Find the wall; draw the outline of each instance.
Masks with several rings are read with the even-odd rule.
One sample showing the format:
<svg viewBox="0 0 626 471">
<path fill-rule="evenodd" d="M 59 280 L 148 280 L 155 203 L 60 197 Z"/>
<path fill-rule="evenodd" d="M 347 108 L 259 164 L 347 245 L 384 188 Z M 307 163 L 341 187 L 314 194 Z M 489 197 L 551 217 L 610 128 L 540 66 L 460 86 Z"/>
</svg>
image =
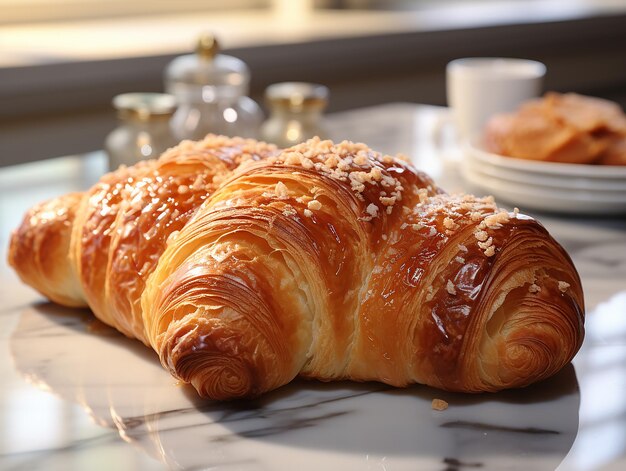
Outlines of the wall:
<svg viewBox="0 0 626 471">
<path fill-rule="evenodd" d="M 500 56 L 533 58 L 547 63 L 546 89 L 573 91 L 610 98 L 626 106 L 626 12 L 611 15 L 482 27 L 374 34 L 370 36 L 336 38 L 231 49 L 227 52 L 243 59 L 252 68 L 252 96 L 261 102 L 263 89 L 270 83 L 287 80 L 304 80 L 324 83 L 331 88 L 330 112 L 394 101 L 405 101 L 445 105 L 445 65 L 450 59 L 469 56 Z M 162 91 L 162 71 L 175 54 L 168 55 L 87 62 L 60 63 L 0 69 L 0 166 L 99 149 L 106 134 L 115 127 L 115 118 L 110 106 L 111 96 L 128 91 Z"/>
</svg>

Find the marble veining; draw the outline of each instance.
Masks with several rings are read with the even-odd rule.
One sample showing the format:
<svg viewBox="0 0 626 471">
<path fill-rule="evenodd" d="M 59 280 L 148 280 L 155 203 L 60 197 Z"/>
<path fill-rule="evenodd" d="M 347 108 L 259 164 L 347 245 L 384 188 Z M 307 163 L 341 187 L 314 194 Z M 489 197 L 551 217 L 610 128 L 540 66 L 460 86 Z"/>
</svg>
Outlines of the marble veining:
<svg viewBox="0 0 626 471">
<path fill-rule="evenodd" d="M 172 379 L 161 367 L 155 355 L 142 345 L 106 328 L 91 329 L 92 320 L 87 312 L 68 310 L 46 303 L 23 309 L 16 329 L 8 342 L 17 369 L 28 381 L 84 408 L 98 424 L 116 430 L 123 439 L 174 468 L 218 467 L 235 462 L 264 469 L 293 469 L 293 460 L 305 469 L 332 468 L 335 459 L 350 460 L 355 470 L 364 465 L 363 458 L 384 460 L 389 469 L 411 469 L 416 462 L 435 467 L 446 457 L 461 461 L 480 461 L 485 469 L 498 469 L 509 454 L 540 454 L 544 462 L 558 463 L 568 451 L 576 435 L 580 397 L 575 373 L 571 366 L 549 381 L 521 391 L 509 391 L 493 395 L 468 396 L 443 392 L 420 386 L 398 390 L 381 384 L 323 383 L 300 380 L 254 401 L 216 403 L 199 399 L 191 388 L 175 385 Z M 451 405 L 447 411 L 433 412 L 430 403 L 433 397 L 445 398 Z M 286 449 L 295 456 L 283 464 L 274 461 Z M 526 469 L 521 462 L 517 469 Z"/>
<path fill-rule="evenodd" d="M 5 266 L 0 266 L 0 448 L 0 470 L 54 469 L 73 470 L 91 469 L 140 470 L 164 469 L 261 470 L 495 470 L 626 470 L 626 219 L 580 219 L 538 214 L 542 222 L 568 250 L 581 274 L 587 306 L 587 338 L 573 363 L 551 379 L 524 389 L 493 394 L 467 395 L 448 393 L 421 386 L 399 389 L 375 383 L 327 383 L 299 380 L 256 400 L 219 403 L 201 400 L 192 388 L 178 384 L 161 366 L 154 352 L 95 320 L 88 310 L 67 309 L 47 302 L 21 284 Z M 430 173 L 450 192 L 465 188 L 444 152 L 431 139 L 446 110 L 400 103 L 331 116 L 334 137 L 363 140 L 385 153 L 403 152 L 414 157 L 416 165 Z M 0 246 L 5 250 L 9 229 L 18 223 L 23 210 L 41 198 L 87 186 L 95 180 L 102 156 L 93 155 L 83 159 L 60 159 L 56 173 L 52 161 L 41 165 L 42 176 L 0 169 L 0 182 L 10 181 L 9 189 L 0 188 Z M 446 411 L 431 410 L 432 398 L 445 399 L 450 405 Z M 61 170 L 68 166 L 75 168 L 64 181 Z M 47 188 L 40 183 L 48 178 L 53 183 Z"/>
</svg>

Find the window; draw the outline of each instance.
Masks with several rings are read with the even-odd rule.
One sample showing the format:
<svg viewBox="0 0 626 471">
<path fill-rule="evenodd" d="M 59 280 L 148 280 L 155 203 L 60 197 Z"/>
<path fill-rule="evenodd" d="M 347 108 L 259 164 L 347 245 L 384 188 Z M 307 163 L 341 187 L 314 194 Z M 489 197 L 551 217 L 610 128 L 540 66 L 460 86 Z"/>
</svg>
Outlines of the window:
<svg viewBox="0 0 626 471">
<path fill-rule="evenodd" d="M 268 8 L 272 0 L 179 0 L 173 1 L 167 0 L 36 0 L 0 0 L 0 25 L 5 24 L 83 20 L 122 17 L 154 15 L 225 10 Z"/>
</svg>

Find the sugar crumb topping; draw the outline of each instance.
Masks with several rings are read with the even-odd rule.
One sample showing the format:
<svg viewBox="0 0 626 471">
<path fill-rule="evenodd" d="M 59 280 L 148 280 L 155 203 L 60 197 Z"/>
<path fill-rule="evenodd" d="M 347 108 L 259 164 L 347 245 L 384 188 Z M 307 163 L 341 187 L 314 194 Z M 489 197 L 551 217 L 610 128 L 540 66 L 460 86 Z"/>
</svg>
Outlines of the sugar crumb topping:
<svg viewBox="0 0 626 471">
<path fill-rule="evenodd" d="M 485 250 L 493 245 L 493 239 L 494 238 L 490 237 L 486 240 L 487 241 L 481 242 L 479 240 L 478 245 L 482 250 Z"/>
<path fill-rule="evenodd" d="M 475 231 L 474 235 L 476 239 L 480 242 L 483 242 L 487 240 L 489 236 L 487 232 L 482 230 L 480 230 L 476 232 Z"/>
<path fill-rule="evenodd" d="M 289 217 L 296 216 L 297 214 L 296 210 L 290 205 L 288 205 L 283 209 L 282 213 L 287 217 Z"/>
<path fill-rule="evenodd" d="M 537 293 L 541 291 L 541 290 L 540 286 L 534 283 L 529 286 L 529 292 L 532 293 Z"/>
<path fill-rule="evenodd" d="M 322 205 L 319 201 L 315 200 L 312 200 L 308 202 L 307 206 L 309 210 L 317 210 L 321 209 Z"/>
<path fill-rule="evenodd" d="M 457 195 L 440 194 L 430 195 L 427 189 L 422 188 L 416 192 L 420 202 L 411 212 L 421 220 L 417 225 L 413 224 L 413 228 L 421 229 L 424 225 L 431 226 L 431 231 L 425 236 L 433 237 L 435 230 L 432 226 L 443 225 L 440 229 L 448 236 L 452 236 L 455 231 L 464 224 L 471 223 L 477 223 L 474 235 L 478 245 L 487 257 L 495 255 L 497 249 L 494 245 L 494 241 L 489 232 L 499 229 L 511 219 L 509 213 L 497 207 L 494 202 L 493 197 L 478 198 L 471 194 Z M 458 249 L 464 252 L 468 250 L 464 245 L 460 244 Z"/>
<path fill-rule="evenodd" d="M 448 280 L 446 284 L 446 290 L 449 294 L 454 295 L 456 295 L 457 294 L 455 286 L 452 282 L 451 280 Z"/>
<path fill-rule="evenodd" d="M 450 230 L 453 231 L 459 228 L 459 224 L 455 223 L 453 219 L 449 217 L 445 217 L 443 221 L 444 227 L 445 227 Z"/>
<path fill-rule="evenodd" d="M 565 292 L 571 285 L 568 283 L 563 281 L 559 281 L 558 283 L 558 287 L 561 292 Z"/>
<path fill-rule="evenodd" d="M 424 203 L 428 200 L 429 196 L 429 194 L 428 190 L 424 188 L 420 188 L 418 191 L 417 195 L 420 203 Z"/>
<path fill-rule="evenodd" d="M 280 181 L 275 184 L 273 191 L 267 191 L 262 193 L 263 198 L 264 197 L 282 200 L 285 200 L 289 198 L 289 192 L 287 186 L 282 182 Z"/>
<path fill-rule="evenodd" d="M 381 196 L 379 199 L 381 203 L 385 206 L 391 206 L 395 203 L 396 199 L 395 195 L 391 197 Z"/>
<path fill-rule="evenodd" d="M 281 181 L 280 181 L 276 184 L 275 189 L 275 191 L 276 195 L 280 198 L 284 198 L 288 197 L 288 190 L 286 185 Z"/>
<path fill-rule="evenodd" d="M 485 217 L 483 221 L 486 227 L 494 229 L 501 227 L 502 224 L 509 222 L 510 218 L 508 212 L 504 211 L 500 211 L 496 213 Z"/>
<path fill-rule="evenodd" d="M 374 218 L 378 216 L 379 208 L 375 205 L 372 203 L 371 203 L 367 206 L 366 211 L 372 218 Z"/>
<path fill-rule="evenodd" d="M 303 212 L 305 216 L 310 218 L 310 217 L 314 216 L 313 215 L 312 211 L 308 209 L 303 209 L 305 210 Z"/>
<path fill-rule="evenodd" d="M 378 187 L 380 203 L 387 208 L 386 213 L 391 214 L 393 205 L 402 200 L 403 189 L 398 179 L 389 173 L 385 165 L 399 163 L 392 157 L 383 155 L 373 151 L 364 144 L 346 141 L 336 144 L 329 140 L 322 141 L 318 138 L 314 138 L 301 144 L 291 147 L 272 159 L 272 163 L 281 162 L 286 165 L 299 165 L 306 169 L 314 169 L 331 178 L 348 183 L 358 199 L 364 200 L 363 195 L 368 186 Z M 369 216 L 362 219 L 370 220 L 378 215 L 378 207 L 374 214 L 371 204 L 366 211 Z"/>
</svg>

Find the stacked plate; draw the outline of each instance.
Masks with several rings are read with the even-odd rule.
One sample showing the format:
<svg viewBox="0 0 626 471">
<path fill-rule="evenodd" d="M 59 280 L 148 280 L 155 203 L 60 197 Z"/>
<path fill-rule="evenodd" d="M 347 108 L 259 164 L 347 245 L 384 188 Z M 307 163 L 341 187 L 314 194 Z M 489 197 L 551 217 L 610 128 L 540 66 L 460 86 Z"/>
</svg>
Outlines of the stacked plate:
<svg viewBox="0 0 626 471">
<path fill-rule="evenodd" d="M 471 185 L 476 186 L 502 200 L 522 208 L 563 213 L 606 215 L 626 214 L 626 167 L 555 163 L 525 160 L 501 156 L 484 151 L 474 141 L 465 144 L 462 168 L 463 176 Z"/>
</svg>

